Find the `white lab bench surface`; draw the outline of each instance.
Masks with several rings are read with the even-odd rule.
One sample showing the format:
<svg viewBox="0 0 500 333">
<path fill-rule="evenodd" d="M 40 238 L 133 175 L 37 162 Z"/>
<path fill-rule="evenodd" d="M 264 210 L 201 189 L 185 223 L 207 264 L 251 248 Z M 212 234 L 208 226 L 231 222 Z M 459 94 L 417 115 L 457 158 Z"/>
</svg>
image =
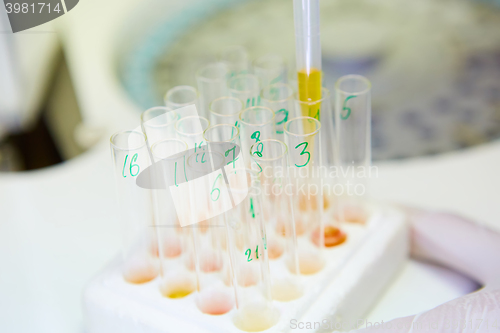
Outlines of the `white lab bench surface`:
<svg viewBox="0 0 500 333">
<path fill-rule="evenodd" d="M 2 205 L 2 218 L 0 222 L 0 312 L 0 328 L 6 332 L 46 332 L 55 333 L 82 332 L 84 325 L 81 308 L 81 292 L 90 278 L 118 253 L 120 246 L 120 229 L 114 215 L 115 194 L 107 139 L 80 157 L 44 170 L 0 175 L 0 194 Z M 500 141 L 468 150 L 435 157 L 379 164 L 379 178 L 373 182 L 372 193 L 376 198 L 411 205 L 460 213 L 500 231 L 500 205 L 498 205 L 500 180 L 497 167 L 500 163 Z M 411 314 L 430 308 L 473 290 L 476 284 L 463 277 L 445 269 L 410 261 L 368 316 L 368 320 L 378 321 Z"/>
</svg>

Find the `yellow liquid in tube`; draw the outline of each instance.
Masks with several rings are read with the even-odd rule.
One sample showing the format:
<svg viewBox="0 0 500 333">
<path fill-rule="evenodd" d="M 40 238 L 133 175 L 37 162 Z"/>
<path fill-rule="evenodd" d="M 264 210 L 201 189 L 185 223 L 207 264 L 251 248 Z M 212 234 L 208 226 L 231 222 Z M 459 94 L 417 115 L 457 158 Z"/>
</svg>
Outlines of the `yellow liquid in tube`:
<svg viewBox="0 0 500 333">
<path fill-rule="evenodd" d="M 298 88 L 299 100 L 303 102 L 309 102 L 319 101 L 321 98 L 321 71 L 315 68 L 311 68 L 309 73 L 307 73 L 306 69 L 303 69 L 298 72 Z M 306 116 L 315 118 L 320 121 L 320 103 L 315 104 L 302 105 L 302 116 Z"/>
</svg>

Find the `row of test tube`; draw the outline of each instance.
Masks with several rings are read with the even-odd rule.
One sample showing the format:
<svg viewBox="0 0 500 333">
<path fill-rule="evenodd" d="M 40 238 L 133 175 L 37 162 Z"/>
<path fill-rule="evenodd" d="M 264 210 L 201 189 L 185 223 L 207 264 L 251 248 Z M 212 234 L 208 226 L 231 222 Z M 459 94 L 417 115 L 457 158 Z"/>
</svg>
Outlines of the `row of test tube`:
<svg viewBox="0 0 500 333">
<path fill-rule="evenodd" d="M 126 281 L 133 283 L 146 283 L 160 275 L 160 292 L 168 298 L 181 298 L 197 291 L 196 305 L 201 312 L 209 314 L 224 314 L 237 307 L 234 324 L 245 331 L 261 330 L 273 326 L 278 316 L 271 300 L 289 301 L 302 297 L 304 290 L 303 276 L 318 273 L 325 265 L 325 250 L 343 243 L 347 237 L 338 223 L 346 219 L 343 212 L 359 217 L 359 208 L 344 210 L 333 188 L 341 182 L 329 176 L 330 166 L 345 167 L 368 166 L 370 159 L 370 83 L 361 76 L 344 76 L 337 82 L 335 122 L 332 116 L 329 91 L 322 87 L 320 99 L 313 101 L 302 101 L 287 80 L 286 64 L 279 56 L 270 55 L 257 59 L 251 68 L 245 50 L 235 46 L 224 53 L 220 62 L 210 64 L 197 71 L 197 87 L 179 86 L 169 90 L 165 96 L 165 107 L 150 108 L 141 115 L 141 130 L 119 132 L 110 138 L 117 182 L 120 219 L 124 225 L 125 237 L 123 275 Z M 138 186 L 139 175 L 149 168 L 150 186 Z M 160 178 L 166 186 L 157 186 Z M 174 186 L 177 191 L 169 191 L 168 186 Z"/>
</svg>

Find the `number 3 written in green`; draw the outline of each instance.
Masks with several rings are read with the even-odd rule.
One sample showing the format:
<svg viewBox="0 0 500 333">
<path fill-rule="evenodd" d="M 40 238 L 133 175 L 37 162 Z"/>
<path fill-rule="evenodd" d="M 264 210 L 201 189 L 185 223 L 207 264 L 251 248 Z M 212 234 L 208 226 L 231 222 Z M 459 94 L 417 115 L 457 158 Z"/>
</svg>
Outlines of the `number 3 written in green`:
<svg viewBox="0 0 500 333">
<path fill-rule="evenodd" d="M 129 170 L 130 175 L 133 177 L 137 176 L 139 174 L 140 168 L 138 164 L 134 164 L 134 162 L 136 162 L 138 158 L 138 153 L 137 153 L 133 155 L 130 161 Z M 126 175 L 124 174 L 127 162 L 128 156 L 129 155 L 126 155 L 122 171 L 122 175 L 125 179 L 126 177 Z M 137 171 L 135 174 L 133 171 L 134 166 L 135 167 Z"/>
<path fill-rule="evenodd" d="M 349 100 L 358 96 L 352 95 L 350 96 L 349 96 L 344 100 L 343 107 L 342 111 L 347 111 L 347 112 L 344 116 L 341 111 L 341 113 L 340 116 L 342 120 L 344 120 L 348 119 L 351 114 L 351 108 L 347 107 L 346 105 Z"/>
<path fill-rule="evenodd" d="M 301 165 L 294 164 L 298 167 L 303 167 L 307 165 L 309 163 L 310 159 L 310 153 L 306 151 L 306 150 L 308 146 L 308 142 L 303 142 L 294 147 L 296 149 L 301 146 L 304 145 L 305 145 L 300 155 L 301 156 L 305 154 L 307 154 L 307 160 L 305 164 Z"/>
</svg>

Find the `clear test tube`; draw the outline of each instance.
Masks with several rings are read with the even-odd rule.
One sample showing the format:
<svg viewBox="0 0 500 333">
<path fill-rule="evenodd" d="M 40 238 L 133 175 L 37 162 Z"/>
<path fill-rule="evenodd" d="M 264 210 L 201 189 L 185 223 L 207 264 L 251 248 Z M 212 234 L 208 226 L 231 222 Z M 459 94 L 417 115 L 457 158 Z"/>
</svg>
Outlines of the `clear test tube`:
<svg viewBox="0 0 500 333">
<path fill-rule="evenodd" d="M 246 169 L 238 169 L 234 170 L 226 166 L 227 174 L 230 191 L 235 202 L 234 208 L 225 214 L 229 241 L 229 246 L 234 275 L 234 285 L 236 297 L 237 311 L 233 319 L 235 326 L 244 331 L 251 332 L 258 332 L 272 327 L 279 320 L 279 314 L 273 304 L 272 299 L 269 266 L 266 245 L 266 233 L 263 218 L 262 207 L 258 177 L 254 171 Z"/>
<path fill-rule="evenodd" d="M 227 65 L 230 71 L 230 76 L 232 77 L 241 74 L 249 74 L 250 65 L 249 56 L 247 50 L 242 46 L 230 46 L 223 49 L 220 53 L 220 60 Z"/>
<path fill-rule="evenodd" d="M 250 74 L 240 74 L 231 78 L 228 82 L 229 91 L 230 95 L 239 99 L 243 102 L 245 108 L 256 106 L 260 105 L 260 87 L 258 78 L 254 75 Z"/>
<path fill-rule="evenodd" d="M 210 125 L 209 120 L 203 117 L 199 116 L 188 116 L 177 121 L 175 128 L 177 135 L 178 139 L 185 141 L 188 145 L 188 149 L 195 149 L 195 151 L 201 149 L 205 144 L 203 137 L 203 133 Z"/>
<path fill-rule="evenodd" d="M 292 186 L 288 173 L 288 152 L 286 144 L 279 140 L 269 139 L 251 146 L 252 158 L 262 170 L 259 174 L 262 192 L 263 213 L 265 224 L 268 256 L 270 260 L 273 299 L 280 301 L 291 301 L 300 297 L 304 293 L 300 277 L 298 258 L 297 240 L 295 228 L 294 207 L 292 203 Z M 262 145 L 261 149 L 256 146 Z"/>
<path fill-rule="evenodd" d="M 196 74 L 197 87 L 200 93 L 200 107 L 199 111 L 201 116 L 208 118 L 209 117 L 208 112 L 210 103 L 217 98 L 229 95 L 227 81 L 230 75 L 228 66 L 222 62 L 214 62 L 216 63 L 211 63 L 199 69 Z"/>
<path fill-rule="evenodd" d="M 220 124 L 228 124 L 238 126 L 239 114 L 243 109 L 243 104 L 241 100 L 235 97 L 223 96 L 225 97 L 220 97 L 212 101 L 209 106 L 210 119 L 211 123 L 215 125 Z"/>
<path fill-rule="evenodd" d="M 337 141 L 338 166 L 342 169 L 341 175 L 345 175 L 342 179 L 344 187 L 344 195 L 340 201 L 340 220 L 345 221 L 365 223 L 367 216 L 366 208 L 363 200 L 367 191 L 368 179 L 371 173 L 371 84 L 367 78 L 359 75 L 348 75 L 340 78 L 336 83 L 335 87 L 336 91 L 335 118 Z"/>
<path fill-rule="evenodd" d="M 194 87 L 186 85 L 174 87 L 167 91 L 165 95 L 164 99 L 166 106 L 174 110 L 182 108 L 189 105 L 195 105 L 198 111 L 200 108 L 200 96 L 198 90 Z M 180 119 L 188 116 L 193 116 L 195 115 L 185 112 L 178 112 Z"/>
<path fill-rule="evenodd" d="M 220 207 L 217 207 L 219 199 L 222 199 L 221 191 L 224 186 L 224 178 L 222 170 L 226 160 L 221 153 L 213 151 L 200 151 L 192 154 L 188 159 L 187 168 L 189 183 L 189 200 L 192 207 L 196 207 L 196 212 L 208 214 L 204 217 L 199 217 L 202 221 L 191 226 L 193 231 L 194 238 L 195 256 L 194 264 L 198 278 L 197 307 L 204 313 L 215 315 L 220 315 L 228 312 L 234 308 L 234 291 L 232 285 L 232 275 L 227 234 L 222 214 L 213 214 Z"/>
<path fill-rule="evenodd" d="M 161 273 L 160 290 L 163 296 L 170 298 L 182 298 L 192 293 L 196 288 L 196 274 L 188 266 L 189 261 L 194 255 L 194 250 L 191 235 L 181 229 L 177 215 L 177 210 L 174 204 L 169 187 L 181 182 L 183 177 L 181 170 L 187 150 L 187 143 L 177 139 L 166 139 L 154 143 L 151 150 L 155 163 L 153 171 L 153 180 L 156 186 L 161 182 L 166 186 L 157 186 L 152 190 L 155 194 L 153 203 L 155 207 L 158 238 L 158 245 L 157 254 L 161 261 Z M 189 210 L 189 205 L 186 201 L 184 209 Z"/>
<path fill-rule="evenodd" d="M 253 61 L 253 73 L 257 76 L 259 80 L 260 86 L 264 88 L 270 85 L 278 83 L 286 83 L 287 81 L 288 75 L 286 63 L 283 57 L 276 54 L 266 54 L 266 55 L 259 57 Z"/>
<path fill-rule="evenodd" d="M 155 254 L 155 249 L 157 242 L 152 216 L 151 197 L 148 189 L 143 189 L 136 185 L 136 176 L 151 165 L 151 161 L 146 142 L 146 138 L 143 133 L 136 131 L 122 131 L 111 136 L 110 143 L 116 183 L 118 207 L 117 214 L 122 230 L 123 240 L 122 255 L 123 259 L 122 272 L 124 278 L 127 282 L 139 284 L 151 281 L 159 274 L 159 261 Z"/>
<path fill-rule="evenodd" d="M 210 151 L 216 151 L 220 153 L 225 157 L 227 161 L 226 165 L 230 165 L 234 169 L 244 168 L 239 131 L 238 127 L 228 124 L 220 124 L 209 127 L 204 133 L 204 139 L 207 144 Z"/>
<path fill-rule="evenodd" d="M 301 274 L 314 274 L 323 268 L 324 264 L 323 250 L 324 244 L 324 229 L 323 212 L 321 179 L 318 174 L 323 163 L 322 159 L 320 133 L 321 125 L 319 121 L 310 117 L 298 117 L 288 121 L 284 126 L 286 143 L 289 148 L 290 168 L 290 176 L 292 180 L 294 206 L 298 208 L 295 217 L 295 227 L 298 245 L 299 266 Z"/>
<path fill-rule="evenodd" d="M 283 127 L 289 118 L 293 118 L 294 110 L 294 91 L 290 85 L 283 83 L 278 83 L 266 87 L 260 91 L 261 101 L 262 105 L 271 109 L 274 111 L 275 115 L 276 138 L 284 142 L 284 134 Z"/>
<path fill-rule="evenodd" d="M 175 124 L 179 118 L 177 113 L 169 108 L 165 107 L 154 107 L 144 111 L 141 115 L 141 127 L 143 132 L 147 138 L 148 146 L 149 150 L 153 144 L 164 139 L 175 138 L 176 134 L 175 129 Z"/>
<path fill-rule="evenodd" d="M 267 139 L 273 139 L 275 136 L 275 116 L 273 111 L 269 108 L 260 106 L 252 107 L 243 110 L 240 114 L 240 119 L 239 123 L 240 127 L 240 135 L 242 146 L 243 156 L 246 167 L 254 169 L 252 165 L 252 160 L 250 154 L 250 148 L 254 143 L 258 143 Z"/>
<path fill-rule="evenodd" d="M 290 118 L 298 117 L 304 115 L 315 118 L 321 122 L 320 140 L 322 144 L 322 154 L 324 166 L 327 167 L 334 166 L 336 162 L 335 159 L 335 142 L 332 106 L 331 103 L 331 96 L 329 90 L 323 87 L 321 97 L 318 101 L 303 101 L 295 94 L 295 105 L 293 113 L 290 116 Z M 333 218 L 337 204 L 337 198 L 333 192 L 334 191 L 326 191 L 323 196 L 325 210 L 325 214 Z M 323 180 L 328 183 L 330 187 L 334 187 L 336 179 L 328 177 L 328 174 L 325 169 Z"/>
<path fill-rule="evenodd" d="M 294 19 L 296 42 L 296 57 L 299 100 L 303 101 L 316 101 L 321 99 L 322 76 L 321 67 L 320 19 L 319 0 L 294 0 Z M 307 117 L 307 114 L 302 115 Z"/>
</svg>

